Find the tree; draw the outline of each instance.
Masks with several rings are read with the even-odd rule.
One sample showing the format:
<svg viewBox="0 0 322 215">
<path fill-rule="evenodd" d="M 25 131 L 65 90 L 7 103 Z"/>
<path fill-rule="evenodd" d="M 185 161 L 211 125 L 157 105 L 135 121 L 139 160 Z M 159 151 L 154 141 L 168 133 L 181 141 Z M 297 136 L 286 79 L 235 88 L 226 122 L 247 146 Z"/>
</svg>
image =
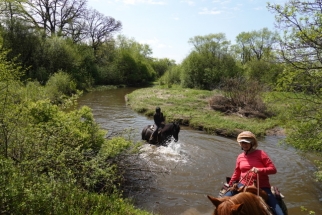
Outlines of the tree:
<svg viewBox="0 0 322 215">
<path fill-rule="evenodd" d="M 75 20 L 83 18 L 86 10 L 86 0 L 28 0 L 26 2 L 25 13 L 22 15 L 26 21 L 33 24 L 34 28 L 41 29 L 48 35 L 67 35 L 68 33 L 69 26 L 74 24 Z"/>
<path fill-rule="evenodd" d="M 90 40 L 90 44 L 96 53 L 96 49 L 100 46 L 105 42 L 111 39 L 112 33 L 119 31 L 122 27 L 122 25 L 120 21 L 116 21 L 115 19 L 111 17 L 107 17 L 100 13 L 96 10 L 90 10 L 86 12 L 85 21 L 85 28 L 86 34 Z"/>
<path fill-rule="evenodd" d="M 211 34 L 204 36 L 196 36 L 188 41 L 194 47 L 192 51 L 188 56 L 182 63 L 183 72 L 182 77 L 181 83 L 186 87 L 196 88 L 203 89 L 213 89 L 219 86 L 221 79 L 225 77 L 232 77 L 236 75 L 239 71 L 235 60 L 230 53 L 230 41 L 227 41 L 225 36 L 222 32 L 217 34 Z"/>
<path fill-rule="evenodd" d="M 227 54 L 229 49 L 230 41 L 227 41 L 225 34 L 221 33 L 216 33 L 218 34 L 211 34 L 204 36 L 196 36 L 192 38 L 189 39 L 188 43 L 192 44 L 194 48 L 195 51 L 201 54 L 209 54 L 213 56 L 215 56 L 219 58 L 223 55 Z"/>
<path fill-rule="evenodd" d="M 321 56 L 322 50 L 322 15 L 321 17 L 322 3 L 320 0 L 316 1 L 298 1 L 292 0 L 283 5 L 273 4 L 268 4 L 268 9 L 276 15 L 276 26 L 282 30 L 284 34 L 280 43 L 280 60 L 286 63 L 286 68 L 280 78 L 279 83 L 280 90 L 285 90 L 298 92 L 295 97 L 294 104 L 289 109 L 289 114 L 285 113 L 285 122 L 289 123 L 290 128 L 286 141 L 296 147 L 305 150 L 311 150 L 322 151 L 322 113 L 321 109 L 322 103 L 322 92 L 321 88 L 322 74 L 322 60 Z M 299 92 L 303 92 L 301 95 Z"/>
<path fill-rule="evenodd" d="M 277 32 L 272 32 L 267 29 L 268 28 L 264 28 L 258 31 L 244 32 L 243 32 L 238 35 L 237 35 L 236 39 L 237 45 L 239 48 L 240 58 L 242 62 L 242 64 L 244 64 L 249 61 L 256 60 L 269 59 L 275 44 L 277 44 L 279 38 Z"/>
<path fill-rule="evenodd" d="M 171 60 L 167 58 L 162 58 L 164 59 L 153 59 L 152 66 L 156 72 L 158 77 L 160 77 L 164 75 L 166 71 L 170 69 L 171 67 L 175 65 L 175 61 L 173 60 Z"/>
</svg>

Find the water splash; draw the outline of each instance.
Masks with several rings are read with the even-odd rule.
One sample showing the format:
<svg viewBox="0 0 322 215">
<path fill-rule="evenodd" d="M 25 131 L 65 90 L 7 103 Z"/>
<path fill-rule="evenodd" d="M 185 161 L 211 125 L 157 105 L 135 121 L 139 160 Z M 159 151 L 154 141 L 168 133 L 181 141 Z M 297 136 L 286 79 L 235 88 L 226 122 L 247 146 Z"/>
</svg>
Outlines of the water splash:
<svg viewBox="0 0 322 215">
<path fill-rule="evenodd" d="M 141 150 L 142 154 L 141 155 L 142 157 L 149 160 L 149 161 L 153 160 L 153 162 L 157 164 L 161 162 L 162 165 L 164 165 L 164 161 L 169 162 L 182 163 L 186 163 L 187 159 L 184 153 L 181 152 L 181 142 L 174 142 L 174 139 L 170 139 L 172 140 L 166 145 L 157 145 L 147 144 L 143 145 L 142 149 Z"/>
</svg>

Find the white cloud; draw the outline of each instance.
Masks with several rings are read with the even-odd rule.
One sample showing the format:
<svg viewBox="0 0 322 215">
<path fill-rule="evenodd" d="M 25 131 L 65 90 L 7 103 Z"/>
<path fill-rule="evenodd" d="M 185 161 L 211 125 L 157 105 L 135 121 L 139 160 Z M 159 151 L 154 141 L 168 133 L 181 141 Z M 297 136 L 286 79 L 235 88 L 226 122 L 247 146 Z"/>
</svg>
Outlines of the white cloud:
<svg viewBox="0 0 322 215">
<path fill-rule="evenodd" d="M 200 12 L 199 13 L 199 14 L 208 15 L 208 14 L 213 15 L 221 14 L 223 11 L 214 9 L 210 9 L 210 10 L 207 8 L 202 8 Z"/>
<path fill-rule="evenodd" d="M 154 47 L 159 48 L 164 48 L 168 46 L 160 42 L 157 38 L 152 38 L 154 39 L 142 40 L 138 43 L 145 44 L 147 44 Z"/>
<path fill-rule="evenodd" d="M 235 11 L 239 11 L 242 10 L 238 7 L 233 7 L 229 9 Z"/>
<path fill-rule="evenodd" d="M 211 2 L 214 2 L 212 3 L 226 4 L 230 3 L 232 1 L 230 0 L 215 0 Z"/>
<path fill-rule="evenodd" d="M 191 0 L 182 0 L 181 2 L 187 3 L 187 4 L 191 6 L 195 5 L 195 2 Z"/>
<path fill-rule="evenodd" d="M 257 7 L 253 9 L 258 11 L 260 10 L 263 10 L 263 7 Z"/>
<path fill-rule="evenodd" d="M 223 1 L 219 2 L 223 5 L 224 4 L 228 4 L 232 1 L 228 0 L 227 1 Z"/>
<path fill-rule="evenodd" d="M 162 5 L 167 4 L 163 1 L 149 0 L 123 0 L 121 1 L 125 4 L 132 4 L 132 5 L 141 3 L 146 4 L 155 4 Z"/>
</svg>

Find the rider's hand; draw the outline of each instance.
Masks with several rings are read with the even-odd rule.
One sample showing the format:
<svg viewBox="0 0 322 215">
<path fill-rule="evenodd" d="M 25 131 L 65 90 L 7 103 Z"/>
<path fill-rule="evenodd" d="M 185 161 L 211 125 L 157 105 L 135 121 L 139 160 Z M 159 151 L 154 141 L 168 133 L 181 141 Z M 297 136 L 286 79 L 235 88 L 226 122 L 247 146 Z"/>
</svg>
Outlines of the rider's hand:
<svg viewBox="0 0 322 215">
<path fill-rule="evenodd" d="M 259 169 L 255 167 L 253 167 L 250 171 L 255 173 L 259 173 Z"/>
<path fill-rule="evenodd" d="M 233 189 L 238 189 L 238 183 L 234 183 L 232 186 Z"/>
</svg>

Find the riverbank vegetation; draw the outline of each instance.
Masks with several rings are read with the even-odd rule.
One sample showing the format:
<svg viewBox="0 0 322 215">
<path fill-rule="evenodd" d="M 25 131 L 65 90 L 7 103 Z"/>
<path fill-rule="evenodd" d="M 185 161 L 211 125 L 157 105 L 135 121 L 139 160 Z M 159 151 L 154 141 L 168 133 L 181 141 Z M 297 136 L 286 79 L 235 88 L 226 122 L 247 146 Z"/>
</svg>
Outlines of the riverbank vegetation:
<svg viewBox="0 0 322 215">
<path fill-rule="evenodd" d="M 236 38 L 236 44 L 231 44 L 223 33 L 195 36 L 188 41 L 194 48 L 179 65 L 170 59 L 155 59 L 149 46 L 120 35 L 114 37 L 122 28 L 122 23 L 95 10 L 86 8 L 86 0 L 62 1 L 66 4 L 57 4 L 58 1 L 17 1 L 5 0 L 0 2 L 0 124 L 1 194 L 0 214 L 50 214 L 145 214 L 146 212 L 135 209 L 128 200 L 123 199 L 120 189 L 123 181 L 122 160 L 137 149 L 137 144 L 123 138 L 106 139 L 106 132 L 100 129 L 89 108 L 73 109 L 76 100 L 79 95 L 97 85 L 132 86 L 146 87 L 155 81 L 158 87 L 143 89 L 128 95 L 128 101 L 135 110 L 151 117 L 155 106 L 163 106 L 168 121 L 177 120 L 186 125 L 212 133 L 233 137 L 240 130 L 252 130 L 259 136 L 265 135 L 265 131 L 278 127 L 286 129 L 285 143 L 303 151 L 322 153 L 321 76 L 321 33 L 322 23 L 320 17 L 322 5 L 319 1 L 305 2 L 291 1 L 283 5 L 268 4 L 268 8 L 276 17 L 276 25 L 281 33 L 265 28 L 248 32 L 241 32 Z M 319 159 L 316 179 L 322 180 L 321 163 Z"/>
<path fill-rule="evenodd" d="M 136 209 L 129 200 L 123 198 L 119 188 L 124 180 L 124 168 L 115 161 L 137 150 L 137 144 L 120 137 L 106 139 L 106 132 L 99 128 L 93 117 L 91 110 L 87 107 L 83 107 L 77 110 L 66 110 L 75 104 L 78 93 L 68 74 L 58 73 L 51 77 L 44 87 L 37 82 L 22 83 L 19 78 L 23 72 L 18 65 L 5 60 L 5 53 L 0 56 L 0 141 L 0 185 L 1 189 L 0 196 L 0 214 L 149 214 L 149 213 Z"/>
</svg>

